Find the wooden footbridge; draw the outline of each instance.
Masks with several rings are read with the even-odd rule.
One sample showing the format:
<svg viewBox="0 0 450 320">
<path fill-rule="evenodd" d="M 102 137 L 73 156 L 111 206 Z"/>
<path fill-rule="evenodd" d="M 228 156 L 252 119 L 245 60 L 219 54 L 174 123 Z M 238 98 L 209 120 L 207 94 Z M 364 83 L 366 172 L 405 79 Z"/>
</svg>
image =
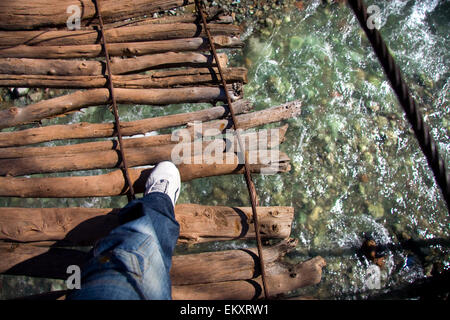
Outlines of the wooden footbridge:
<svg viewBox="0 0 450 320">
<path fill-rule="evenodd" d="M 214 131 L 217 136 L 233 126 L 226 100 L 225 90 L 229 91 L 240 129 L 252 129 L 266 124 L 279 122 L 299 114 L 301 104 L 297 101 L 253 112 L 251 103 L 242 99 L 247 70 L 241 67 L 229 67 L 226 53 L 219 53 L 218 62 L 213 57 L 204 29 L 196 13 L 153 18 L 153 14 L 183 6 L 193 6 L 193 0 L 96 0 L 102 4 L 103 27 L 112 78 L 108 77 L 104 45 L 98 25 L 98 14 L 93 1 L 49 0 L 3 0 L 0 4 L 0 87 L 62 88 L 78 90 L 67 94 L 21 107 L 12 107 L 0 112 L 0 197 L 56 198 L 108 197 L 128 194 L 130 190 L 124 171 L 120 147 L 126 156 L 130 183 L 136 193 L 142 193 L 152 165 L 170 159 L 175 144 L 171 134 L 144 135 L 164 129 L 184 127 L 194 139 L 193 121 L 203 121 L 203 134 Z M 1 207 L 0 212 L 0 273 L 67 280 L 67 266 L 84 264 L 88 253 L 72 248 L 91 245 L 118 225 L 116 208 L 37 208 Z M 173 299 L 257 299 L 262 297 L 261 276 L 256 248 L 174 256 L 172 271 Z M 287 265 L 281 261 L 283 255 L 296 246 L 296 241 L 289 238 L 294 215 L 293 207 L 257 207 L 260 233 L 263 239 L 280 239 L 280 243 L 263 248 L 268 289 L 272 298 L 302 287 L 319 283 L 325 262 L 320 256 L 296 265 Z M 224 202 L 222 207 L 193 204 L 178 204 L 175 210 L 181 228 L 179 242 L 192 244 L 239 239 L 256 239 L 251 207 L 228 207 Z M 115 102 L 125 105 L 139 105 L 143 108 L 173 104 L 209 102 L 213 106 L 203 110 L 125 122 L 79 123 L 60 125 L 42 125 L 41 120 L 60 116 L 89 107 L 104 108 L 106 113 L 112 99 L 110 86 L 114 87 Z M 243 173 L 244 167 L 236 154 L 227 152 L 218 156 L 223 159 L 231 157 L 232 163 L 215 162 L 203 155 L 202 162 L 192 161 L 178 165 L 183 181 L 214 176 Z M 287 124 L 279 128 L 280 136 L 266 144 L 266 150 L 260 150 L 261 142 L 246 145 L 247 153 L 256 153 L 258 161 L 249 165 L 251 172 L 257 174 L 276 164 L 277 173 L 289 172 L 289 157 L 275 148 L 283 142 Z M 215 47 L 221 49 L 242 48 L 241 31 L 230 16 L 226 16 L 219 10 L 209 10 L 207 14 L 208 25 Z M 68 5 L 82 5 L 80 30 L 67 30 Z M 84 171 L 105 168 L 104 174 L 56 176 L 51 173 Z M 277 152 L 276 163 L 261 162 L 258 156 L 260 151 Z M 227 85 L 220 87 L 217 62 L 222 68 Z M 67 141 L 64 145 L 42 146 L 43 141 Z M 95 139 L 95 142 L 71 143 L 71 139 Z M 119 131 L 125 138 L 121 145 L 115 139 Z M 52 297 L 63 296 L 66 292 L 56 292 Z M 191 153 L 192 160 L 199 155 Z"/>
</svg>

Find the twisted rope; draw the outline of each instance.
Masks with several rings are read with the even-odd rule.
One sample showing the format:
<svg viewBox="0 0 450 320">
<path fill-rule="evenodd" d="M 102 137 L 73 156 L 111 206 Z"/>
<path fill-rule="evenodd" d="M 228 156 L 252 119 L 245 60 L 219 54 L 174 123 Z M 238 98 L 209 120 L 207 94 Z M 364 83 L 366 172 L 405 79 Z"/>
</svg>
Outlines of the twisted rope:
<svg viewBox="0 0 450 320">
<path fill-rule="evenodd" d="M 99 22 L 99 26 L 105 55 L 105 60 L 107 71 L 108 82 L 108 86 L 110 94 L 110 99 L 115 120 L 115 127 L 119 144 L 119 149 L 121 160 L 121 168 L 128 186 L 128 192 L 127 194 L 129 202 L 135 199 L 135 195 L 133 185 L 129 175 L 129 172 L 124 152 L 119 115 L 114 92 L 114 88 L 111 69 L 110 64 L 110 59 L 108 51 L 106 38 L 105 36 L 103 22 L 99 2 L 96 0 L 94 0 L 94 4 L 96 9 Z"/>
<path fill-rule="evenodd" d="M 231 116 L 239 147 L 242 153 L 244 151 L 244 174 L 251 201 L 253 222 L 256 235 L 258 255 L 264 294 L 266 299 L 270 298 L 267 286 L 265 268 L 263 257 L 261 238 L 259 227 L 257 211 L 258 202 L 257 197 L 256 189 L 251 176 L 251 172 L 248 163 L 248 155 L 243 146 L 242 140 L 240 135 L 240 131 L 229 93 L 226 86 L 226 81 L 217 55 L 212 37 L 208 28 L 206 19 L 200 0 L 195 0 L 196 7 L 202 21 L 205 33 L 207 34 L 209 44 L 221 78 L 221 85 L 223 86 L 226 96 L 228 106 Z"/>
</svg>

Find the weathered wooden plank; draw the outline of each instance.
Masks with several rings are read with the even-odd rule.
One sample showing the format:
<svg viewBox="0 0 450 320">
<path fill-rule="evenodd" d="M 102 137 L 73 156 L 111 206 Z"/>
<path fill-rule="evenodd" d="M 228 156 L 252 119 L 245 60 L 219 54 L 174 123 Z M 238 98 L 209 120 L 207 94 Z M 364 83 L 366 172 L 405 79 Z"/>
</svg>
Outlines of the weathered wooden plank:
<svg viewBox="0 0 450 320">
<path fill-rule="evenodd" d="M 171 271 L 173 299 L 206 299 L 240 299 L 247 300 L 261 298 L 261 280 L 257 270 L 257 264 L 254 256 L 255 248 L 241 250 L 230 250 L 218 252 L 177 256 L 173 256 L 173 266 Z M 47 244 L 38 243 L 38 245 L 2 243 L 0 249 L 11 258 L 8 262 L 0 262 L 0 271 L 9 274 L 67 279 L 66 267 L 70 265 L 77 265 L 82 266 L 88 258 L 87 254 L 79 251 L 59 248 L 49 248 Z M 263 249 L 263 253 L 267 258 L 267 265 L 266 272 L 269 291 L 272 297 L 303 287 L 320 283 L 322 272 L 322 268 L 326 266 L 325 260 L 319 256 L 301 263 L 293 265 L 280 263 L 279 258 L 293 246 L 288 240 L 273 247 Z M 228 279 L 221 282 L 220 279 Z M 193 260 L 195 264 L 190 264 Z"/>
<path fill-rule="evenodd" d="M 69 6 L 74 5 L 79 6 L 82 22 L 89 22 L 96 21 L 96 11 L 93 1 L 85 0 L 74 1 L 70 0 L 60 0 L 56 1 L 44 0 L 2 0 L 0 3 L 0 29 L 9 30 L 13 30 L 34 29 L 44 27 L 66 26 L 67 20 L 73 13 L 67 12 Z M 123 0 L 119 1 L 113 0 L 102 0 L 101 5 L 102 13 L 102 17 L 105 22 L 122 20 L 146 15 L 182 6 L 193 2 L 193 0 Z"/>
<path fill-rule="evenodd" d="M 103 105 L 107 104 L 110 98 L 109 89 L 90 89 L 92 90 L 81 91 L 55 98 L 38 102 L 22 108 L 14 107 L 0 111 L 0 129 L 38 121 L 87 107 Z M 226 100 L 224 88 L 214 87 L 203 87 L 198 87 L 175 88 L 161 89 L 129 89 L 115 88 L 115 94 L 117 103 L 126 104 L 163 105 L 182 103 L 192 103 L 222 101 Z M 236 101 L 243 92 L 234 89 L 228 88 L 232 96 Z"/>
<path fill-rule="evenodd" d="M 111 137 L 114 133 L 114 123 L 103 123 L 99 124 L 89 123 L 78 123 L 67 125 L 56 125 L 29 129 L 11 132 L 0 132 L 0 147 L 19 146 L 61 139 L 73 139 Z M 127 136 L 139 134 L 144 134 L 151 131 L 182 125 L 196 121 L 207 121 L 216 119 L 227 115 L 228 111 L 226 106 L 219 106 L 200 111 L 181 114 L 176 114 L 127 122 L 121 122 L 121 130 L 123 135 Z M 248 101 L 244 100 L 239 100 L 233 103 L 233 104 L 240 128 L 247 129 L 255 127 L 264 124 L 276 122 L 300 115 L 301 109 L 301 101 L 296 101 L 255 112 L 249 115 L 239 115 L 239 113 L 248 111 L 251 107 Z M 206 130 L 211 129 L 216 129 L 223 131 L 232 127 L 232 123 L 230 119 L 226 120 L 213 121 L 209 123 L 203 123 L 203 130 L 202 134 L 206 134 Z M 148 138 L 147 141 L 153 140 L 153 145 L 158 144 L 171 143 L 172 134 L 153 136 Z M 3 153 L 5 157 L 8 156 L 8 148 Z M 17 149 L 11 149 L 12 153 L 15 153 Z"/>
<path fill-rule="evenodd" d="M 209 50 L 209 44 L 206 38 L 195 37 L 197 38 L 188 38 L 154 41 L 142 42 L 108 43 L 108 52 L 111 57 L 116 56 L 124 56 L 128 57 L 162 53 L 171 51 L 175 52 L 190 51 L 204 51 Z M 44 46 L 19 45 L 0 48 L 0 58 L 29 58 L 52 59 L 87 58 L 93 58 L 104 55 L 101 43 L 88 45 Z M 243 43 L 238 37 L 220 36 L 213 36 L 214 43 L 217 49 L 224 48 L 239 48 L 243 47 Z"/>
<path fill-rule="evenodd" d="M 19 242 L 58 241 L 52 246 L 70 245 L 81 246 L 92 245 L 98 240 L 105 236 L 119 224 L 117 213 L 120 209 L 80 208 L 27 208 L 1 207 L 0 212 L 0 240 Z M 180 235 L 177 243 L 185 243 L 194 244 L 213 241 L 219 241 L 239 239 L 254 239 L 255 235 L 251 208 L 245 207 L 205 206 L 196 204 L 177 204 L 175 209 L 176 218 L 180 225 Z M 289 237 L 294 213 L 293 207 L 258 207 L 258 212 L 261 234 L 263 238 L 278 238 L 283 239 Z"/>
<path fill-rule="evenodd" d="M 53 155 L 60 156 L 81 153 L 96 152 L 114 150 L 118 150 L 118 145 L 117 140 L 108 140 L 106 141 L 100 141 L 84 143 L 72 144 L 62 146 L 44 147 L 22 147 L 0 148 L 0 159 L 4 159 L 49 156 Z M 260 143 L 259 148 L 263 147 L 267 149 L 275 148 L 279 144 L 283 142 L 288 126 L 287 124 L 279 128 L 274 128 L 275 131 L 252 132 L 244 133 L 243 138 L 249 138 L 244 141 L 246 150 L 255 149 L 256 143 Z M 139 149 L 157 146 L 166 145 L 161 151 L 166 154 L 165 148 L 169 148 L 168 144 L 172 145 L 180 141 L 166 140 L 167 135 L 154 135 L 144 137 L 132 138 L 123 140 L 123 145 L 125 149 Z M 250 135 L 258 134 L 252 142 L 250 145 Z M 278 136 L 272 135 L 276 132 Z M 234 137 L 232 142 L 236 142 Z M 194 140 L 192 134 L 191 139 Z M 218 127 L 218 132 L 221 132 Z"/>
<path fill-rule="evenodd" d="M 7 176 L 20 176 L 32 174 L 63 172 L 86 170 L 116 168 L 121 161 L 121 157 L 118 148 L 111 150 L 83 150 L 83 145 L 80 147 L 71 148 L 69 145 L 66 149 L 67 153 L 54 153 L 62 148 L 56 150 L 48 149 L 54 154 L 46 155 L 30 155 L 26 157 L 7 159 L 0 159 L 0 175 Z M 211 154 L 207 150 L 211 149 L 211 153 L 215 155 L 215 149 L 222 153 L 226 151 L 227 145 L 230 145 L 230 152 L 236 151 L 237 147 L 231 149 L 231 145 L 236 146 L 236 140 L 234 135 L 225 140 L 221 137 L 208 141 L 204 141 L 175 144 L 167 144 L 152 146 L 146 146 L 140 143 L 142 139 L 138 140 L 138 144 L 132 147 L 128 147 L 124 148 L 126 154 L 128 167 L 133 167 L 147 165 L 153 165 L 166 160 L 172 160 L 174 154 L 178 155 L 178 150 L 180 150 L 180 156 L 189 158 L 201 154 L 208 156 Z M 286 127 L 281 130 L 280 128 L 272 138 L 271 131 L 257 132 L 242 134 L 244 152 L 258 150 L 265 150 L 271 152 L 276 152 L 269 149 L 279 146 L 284 140 L 284 136 L 287 128 Z M 131 140 L 125 140 L 127 143 Z"/>
<path fill-rule="evenodd" d="M 104 76 L 106 66 L 105 62 L 92 60 L 88 61 L 82 60 L 40 59 L 16 58 L 0 58 L 0 73 L 14 75 L 33 75 L 68 76 L 72 77 L 83 76 Z M 148 70 L 161 69 L 175 67 L 204 67 L 213 66 L 213 55 L 194 52 L 167 52 L 165 53 L 155 54 L 123 59 L 117 57 L 112 59 L 110 64 L 112 74 L 117 75 L 144 72 Z M 221 56 L 226 55 L 222 53 Z"/>
<path fill-rule="evenodd" d="M 121 195 L 126 194 L 127 187 L 121 170 L 116 170 L 106 174 L 91 176 L 58 177 L 36 178 L 26 178 L 0 177 L 0 196 L 23 197 L 62 198 L 75 197 L 97 197 Z M 225 175 L 230 174 L 243 174 L 243 164 L 240 164 L 235 154 L 225 154 L 223 164 L 214 163 L 210 164 L 203 162 L 196 164 L 197 160 L 192 158 L 191 164 L 181 164 L 177 166 L 180 171 L 182 181 L 189 181 L 196 178 Z M 286 154 L 280 152 L 278 161 L 264 164 L 259 163 L 250 165 L 251 172 L 256 173 L 266 172 L 265 170 L 271 169 L 271 173 L 278 173 L 290 171 L 289 159 Z M 146 168 L 133 169 L 133 168 L 128 170 L 135 192 L 139 193 L 143 192 L 145 188 L 145 184 L 152 169 Z M 234 159 L 234 164 L 229 164 L 225 163 L 226 158 Z"/>
<path fill-rule="evenodd" d="M 248 249 L 231 250 L 227 250 L 215 252 L 207 252 L 196 254 L 179 255 L 173 257 L 171 273 L 171 277 L 172 285 L 182 285 L 219 282 L 224 281 L 240 280 L 256 278 L 260 275 L 259 262 L 256 248 L 246 248 Z M 268 264 L 279 260 L 288 252 L 292 250 L 297 244 L 299 240 L 291 239 L 284 240 L 275 245 L 268 247 L 263 247 L 263 255 L 265 263 Z"/>
<path fill-rule="evenodd" d="M 256 256 L 257 248 L 246 248 L 248 249 L 229 250 L 172 256 L 172 267 L 170 272 L 172 285 L 181 285 L 207 283 L 226 281 L 251 279 L 259 276 L 258 261 Z M 0 247 L 0 253 L 5 256 L 9 256 L 10 260 L 0 262 L 0 273 L 45 277 L 57 279 L 66 279 L 68 275 L 65 271 L 69 265 L 78 265 L 82 267 L 89 257 L 79 251 L 75 252 L 62 248 L 50 247 L 51 242 L 39 242 L 35 244 L 16 244 L 1 242 Z M 293 239 L 287 239 L 273 246 L 263 248 L 263 253 L 266 263 L 271 263 L 277 261 L 296 246 L 297 241 Z M 64 253 L 76 253 L 72 258 Z M 53 267 L 46 271 L 46 264 Z"/>
<path fill-rule="evenodd" d="M 172 286 L 172 300 L 251 300 L 263 298 L 263 294 L 261 277 L 259 277 L 251 280 L 227 281 L 203 284 L 183 285 L 178 285 Z M 322 275 L 322 268 L 326 266 L 326 261 L 319 256 L 296 265 L 286 265 L 279 263 L 271 263 L 266 266 L 266 278 L 269 293 L 271 297 L 294 290 L 319 283 Z"/>
<path fill-rule="evenodd" d="M 200 284 L 180 285 L 172 285 L 172 300 L 253 300 L 263 298 L 262 293 L 262 285 L 261 276 L 253 279 L 216 282 Z M 322 273 L 322 269 L 326 266 L 326 262 L 322 257 L 318 256 L 304 262 L 293 265 L 284 265 L 278 262 L 270 263 L 266 271 L 269 280 L 268 287 L 271 298 L 305 287 L 317 284 L 321 281 Z M 53 299 L 64 300 L 70 294 L 69 290 L 53 292 L 23 298 L 26 299 L 55 300 Z M 264 314 L 266 311 L 263 306 L 260 311 Z M 304 300 L 311 300 L 309 297 Z"/>
<path fill-rule="evenodd" d="M 190 38 L 206 36 L 201 26 L 194 23 L 176 23 L 174 24 L 150 24 L 137 26 L 123 27 L 105 30 L 105 35 L 109 43 L 114 43 L 163 40 Z M 7 47 L 23 45 L 34 46 L 46 46 L 83 45 L 96 44 L 100 43 L 99 31 L 93 30 L 84 30 L 64 31 L 59 30 L 57 31 L 0 31 L 0 47 Z M 207 24 L 212 36 L 238 36 L 241 32 L 240 28 L 234 25 L 214 24 Z"/>
<path fill-rule="evenodd" d="M 62 125 L 55 125 L 10 132 L 0 132 L 0 147 L 19 146 L 55 140 L 93 138 L 112 137 L 115 131 L 114 123 L 91 123 L 81 122 L 81 123 Z M 208 121 L 223 117 L 228 114 L 228 109 L 226 105 L 209 108 L 197 111 L 143 119 L 132 121 L 121 121 L 121 129 L 123 136 L 129 136 L 182 125 L 195 121 Z M 238 100 L 233 105 L 236 114 L 238 114 L 249 111 L 252 107 L 248 100 Z M 154 140 L 156 144 L 170 143 L 170 137 L 163 135 L 163 139 L 148 138 Z"/>
<path fill-rule="evenodd" d="M 193 23 L 198 21 L 198 15 L 195 13 L 184 13 L 183 15 L 169 16 L 165 15 L 155 18 L 138 18 L 125 21 L 121 21 L 104 24 L 104 29 L 108 29 L 126 26 L 134 26 L 148 24 L 162 24 L 185 23 Z M 233 17 L 228 15 L 224 15 L 224 10 L 219 7 L 210 7 L 207 13 L 207 19 L 208 23 L 226 24 L 230 24 L 234 22 Z M 89 26 L 82 26 L 82 28 L 89 28 Z"/>
<path fill-rule="evenodd" d="M 253 279 L 216 282 L 200 284 L 176 285 L 172 285 L 172 296 L 173 300 L 253 300 L 263 298 L 262 293 L 262 285 L 261 276 Z M 326 266 L 326 262 L 322 257 L 318 256 L 304 262 L 293 265 L 274 262 L 269 264 L 266 272 L 268 279 L 268 289 L 271 298 L 278 296 L 303 287 L 317 284 L 321 281 L 322 273 L 322 269 Z M 31 299 L 65 299 L 70 293 L 69 289 L 65 291 L 51 292 L 40 295 L 29 297 Z M 266 311 L 263 306 L 260 311 L 264 314 Z M 311 300 L 307 297 L 306 300 Z"/>
<path fill-rule="evenodd" d="M 149 71 L 145 74 L 121 75 L 113 75 L 113 83 L 115 88 L 145 89 L 146 88 L 165 88 L 185 86 L 217 85 L 218 80 L 215 72 L 216 68 L 211 69 L 203 68 L 187 68 L 189 69 L 173 70 L 176 72 L 160 71 Z M 79 89 L 104 88 L 109 84 L 106 76 L 99 75 L 95 76 L 61 76 L 39 75 L 26 75 L 0 74 L 0 86 L 11 87 L 55 88 Z M 247 69 L 243 68 L 226 68 L 224 71 L 224 76 L 227 83 L 239 82 L 243 83 L 247 83 Z"/>
</svg>

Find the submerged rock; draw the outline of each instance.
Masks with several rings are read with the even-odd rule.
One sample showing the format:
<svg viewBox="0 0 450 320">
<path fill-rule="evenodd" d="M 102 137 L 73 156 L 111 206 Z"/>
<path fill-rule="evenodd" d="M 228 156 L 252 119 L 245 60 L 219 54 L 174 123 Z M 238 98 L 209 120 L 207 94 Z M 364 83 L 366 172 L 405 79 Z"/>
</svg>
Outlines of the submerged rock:
<svg viewBox="0 0 450 320">
<path fill-rule="evenodd" d="M 363 155 L 363 161 L 367 163 L 368 164 L 373 164 L 374 159 L 372 154 L 369 152 L 364 152 Z"/>
<path fill-rule="evenodd" d="M 40 90 L 33 92 L 28 95 L 31 100 L 31 101 L 36 102 L 42 99 L 43 97 L 43 92 Z"/>
<path fill-rule="evenodd" d="M 271 29 L 274 27 L 274 21 L 270 18 L 268 17 L 265 19 L 265 23 L 268 28 Z"/>
<path fill-rule="evenodd" d="M 279 77 L 274 76 L 269 78 L 269 83 L 272 89 L 273 89 L 279 94 L 282 96 L 286 96 L 292 89 L 292 86 L 288 80 L 283 79 Z"/>
<path fill-rule="evenodd" d="M 254 37 L 251 37 L 248 42 L 248 44 L 249 50 L 251 55 L 253 55 L 266 58 L 271 56 L 273 52 L 273 51 L 272 47 L 268 44 L 264 42 L 261 42 L 258 38 Z M 255 58 L 251 57 L 249 58 L 255 60 L 253 59 Z"/>
<path fill-rule="evenodd" d="M 383 217 L 385 212 L 384 211 L 384 207 L 379 203 L 375 204 L 369 204 L 368 206 L 368 210 L 371 215 L 376 219 L 379 219 Z"/>
<path fill-rule="evenodd" d="M 378 116 L 376 119 L 376 121 L 378 125 L 379 128 L 383 128 L 388 125 L 389 122 L 387 118 L 383 116 Z"/>
<path fill-rule="evenodd" d="M 221 189 L 217 187 L 216 186 L 213 190 L 213 196 L 218 200 L 222 201 L 226 201 L 228 198 L 227 194 Z"/>
<path fill-rule="evenodd" d="M 356 69 L 356 78 L 360 81 L 364 81 L 366 78 L 365 72 L 361 69 L 360 68 Z"/>
<path fill-rule="evenodd" d="M 310 220 L 313 221 L 313 222 L 318 220 L 320 215 L 323 211 L 323 209 L 319 206 L 318 206 L 314 208 L 311 213 L 309 217 Z"/>
<path fill-rule="evenodd" d="M 30 89 L 28 88 L 14 88 L 13 91 L 13 96 L 15 97 L 19 97 L 24 96 L 28 93 Z"/>
<path fill-rule="evenodd" d="M 380 87 L 381 85 L 381 79 L 375 76 L 372 75 L 368 77 L 368 82 L 375 86 L 376 87 Z"/>
<path fill-rule="evenodd" d="M 365 187 L 361 184 L 358 184 L 358 191 L 361 195 L 365 195 L 366 193 Z"/>
<path fill-rule="evenodd" d="M 298 36 L 292 36 L 289 43 L 289 47 L 291 51 L 299 51 L 303 45 L 304 39 Z"/>
<path fill-rule="evenodd" d="M 334 181 L 334 177 L 331 175 L 330 175 L 326 177 L 326 182 L 327 180 L 328 185 L 332 185 L 333 181 Z"/>
</svg>

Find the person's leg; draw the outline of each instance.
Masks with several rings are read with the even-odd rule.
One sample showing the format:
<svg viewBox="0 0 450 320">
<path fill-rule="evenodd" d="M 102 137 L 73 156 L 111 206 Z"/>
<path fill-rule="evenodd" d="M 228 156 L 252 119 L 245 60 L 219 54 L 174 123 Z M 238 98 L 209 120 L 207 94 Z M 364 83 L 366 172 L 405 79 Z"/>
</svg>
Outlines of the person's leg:
<svg viewBox="0 0 450 320">
<path fill-rule="evenodd" d="M 174 204 L 178 195 L 179 187 L 175 190 L 169 187 L 170 183 L 177 185 L 171 179 L 163 181 L 157 173 L 156 180 L 149 179 L 146 194 L 143 198 L 133 201 L 121 210 L 119 214 L 120 226 L 115 229 L 107 236 L 98 242 L 92 251 L 92 256 L 87 265 L 83 267 L 81 289 L 74 291 L 69 295 L 67 299 L 171 299 L 171 284 L 169 272 L 171 265 L 173 251 L 179 235 L 179 227 L 174 215 Z M 170 165 L 165 164 L 160 167 L 171 170 Z"/>
</svg>

